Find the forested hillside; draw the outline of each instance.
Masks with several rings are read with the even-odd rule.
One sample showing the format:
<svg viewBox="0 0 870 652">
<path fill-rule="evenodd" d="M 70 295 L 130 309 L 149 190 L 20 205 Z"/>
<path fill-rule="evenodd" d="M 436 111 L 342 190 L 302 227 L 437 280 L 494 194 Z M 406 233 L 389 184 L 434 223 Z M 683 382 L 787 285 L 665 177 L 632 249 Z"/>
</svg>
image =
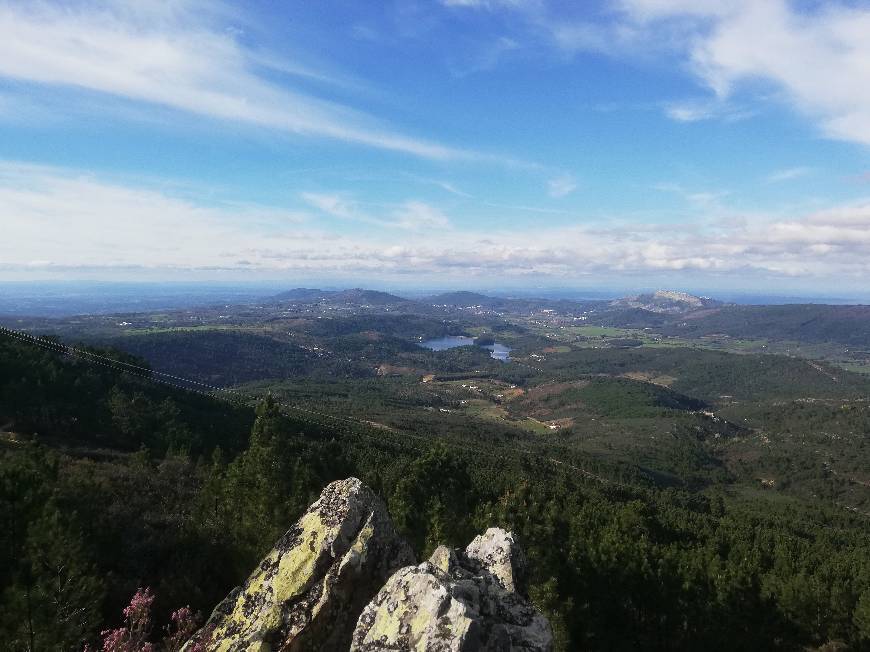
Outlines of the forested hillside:
<svg viewBox="0 0 870 652">
<path fill-rule="evenodd" d="M 182 391 L 28 344 L 0 341 L 0 415 L 5 425 L 0 462 L 2 522 L 2 636 L 16 650 L 34 640 L 34 649 L 77 649 L 120 620 L 120 611 L 139 586 L 155 591 L 155 641 L 175 608 L 189 604 L 194 611 L 207 611 L 238 582 L 329 481 L 355 475 L 384 495 L 395 523 L 420 555 L 445 542 L 462 546 L 475 533 L 495 524 L 516 532 L 530 559 L 532 599 L 554 625 L 559 649 L 795 649 L 839 641 L 857 650 L 870 647 L 870 525 L 865 515 L 796 498 L 773 499 L 731 490 L 728 475 L 698 488 L 619 482 L 616 468 L 599 464 L 595 476 L 573 463 L 558 463 L 564 445 L 530 448 L 521 434 L 465 439 L 419 430 L 412 432 L 305 414 L 266 398 L 254 409 Z M 642 409 L 694 410 L 681 396 L 665 391 L 634 395 Z M 612 414 L 606 386 L 585 385 L 579 399 L 599 407 L 599 414 Z"/>
<path fill-rule="evenodd" d="M 717 310 L 705 311 L 687 319 L 676 320 L 665 328 L 666 332 L 690 337 L 715 333 L 724 333 L 734 337 L 744 337 L 813 342 L 832 342 L 852 347 L 870 348 L 870 306 L 850 305 L 846 306 L 805 304 L 791 304 L 778 306 L 730 306 Z"/>
</svg>

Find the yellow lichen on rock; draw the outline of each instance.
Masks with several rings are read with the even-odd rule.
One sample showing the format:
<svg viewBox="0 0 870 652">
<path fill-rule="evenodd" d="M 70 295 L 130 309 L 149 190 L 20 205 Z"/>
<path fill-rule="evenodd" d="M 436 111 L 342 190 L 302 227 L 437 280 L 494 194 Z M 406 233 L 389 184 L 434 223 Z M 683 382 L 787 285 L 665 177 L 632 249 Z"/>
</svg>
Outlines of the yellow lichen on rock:
<svg viewBox="0 0 870 652">
<path fill-rule="evenodd" d="M 351 652 L 419 651 L 424 652 L 505 652 L 516 650 L 549 652 L 552 648 L 552 632 L 546 619 L 534 609 L 518 590 L 521 585 L 525 562 L 512 534 L 496 528 L 492 528 L 472 542 L 465 551 L 455 551 L 442 546 L 436 549 L 428 562 L 398 570 L 361 614 L 353 635 Z"/>
<path fill-rule="evenodd" d="M 414 560 L 408 545 L 396 535 L 382 502 L 356 478 L 330 484 L 304 515 L 279 541 L 242 586 L 234 591 L 217 607 L 206 625 L 193 639 L 218 652 L 296 652 L 302 650 L 347 650 L 357 615 L 395 569 Z"/>
<path fill-rule="evenodd" d="M 207 624 L 184 647 L 219 652 L 470 652 L 551 651 L 552 633 L 548 622 L 533 608 L 524 595 L 525 560 L 512 534 L 492 527 L 463 550 L 440 546 L 428 561 L 414 567 L 409 545 L 396 534 L 383 503 L 355 477 L 329 484 L 318 499 L 260 563 L 242 587 L 235 589 L 213 612 Z"/>
<path fill-rule="evenodd" d="M 300 544 L 285 551 L 276 548 L 265 558 L 248 580 L 243 591 L 237 597 L 231 611 L 214 630 L 213 640 L 220 641 L 219 650 L 231 650 L 237 641 L 244 641 L 249 646 L 256 642 L 261 644 L 260 649 L 266 652 L 270 646 L 255 639 L 281 626 L 283 605 L 308 589 L 314 575 L 314 571 L 324 541 L 334 534 L 321 520 L 317 514 L 308 512 L 295 526 L 301 529 Z"/>
</svg>

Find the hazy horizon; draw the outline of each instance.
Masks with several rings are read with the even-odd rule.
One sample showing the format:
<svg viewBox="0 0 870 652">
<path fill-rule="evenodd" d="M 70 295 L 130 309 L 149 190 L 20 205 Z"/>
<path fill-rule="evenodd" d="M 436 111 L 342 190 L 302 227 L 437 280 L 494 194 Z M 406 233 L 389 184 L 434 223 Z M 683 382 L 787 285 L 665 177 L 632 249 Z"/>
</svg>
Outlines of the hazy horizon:
<svg viewBox="0 0 870 652">
<path fill-rule="evenodd" d="M 242 304 L 266 299 L 281 292 L 302 287 L 331 291 L 357 288 L 387 292 L 415 300 L 447 292 L 466 291 L 497 297 L 584 300 L 610 300 L 662 290 L 673 290 L 701 296 L 707 296 L 723 302 L 747 305 L 772 305 L 802 303 L 842 305 L 870 303 L 870 295 L 778 294 L 774 292 L 736 291 L 709 292 L 701 288 L 639 286 L 620 288 L 564 287 L 381 286 L 363 283 L 290 283 L 278 280 L 254 282 L 129 282 L 56 280 L 35 282 L 0 282 L 0 314 L 12 316 L 65 317 L 81 314 L 106 314 L 144 312 L 163 309 L 176 310 L 216 304 Z"/>
</svg>

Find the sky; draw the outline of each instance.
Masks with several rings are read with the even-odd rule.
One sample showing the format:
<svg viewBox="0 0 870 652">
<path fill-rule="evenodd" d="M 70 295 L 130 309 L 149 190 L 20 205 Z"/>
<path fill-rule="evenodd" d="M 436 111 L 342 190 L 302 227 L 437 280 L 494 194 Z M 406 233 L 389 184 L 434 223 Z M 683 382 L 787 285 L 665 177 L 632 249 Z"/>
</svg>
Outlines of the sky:
<svg viewBox="0 0 870 652">
<path fill-rule="evenodd" d="M 631 0 L 564 2 L 541 0 L 221 1 L 215 0 L 0 1 L 0 280 L 83 279 L 169 281 L 199 280 L 462 287 L 664 287 L 846 295 L 867 289 L 870 272 L 870 3 L 841 0 Z"/>
</svg>

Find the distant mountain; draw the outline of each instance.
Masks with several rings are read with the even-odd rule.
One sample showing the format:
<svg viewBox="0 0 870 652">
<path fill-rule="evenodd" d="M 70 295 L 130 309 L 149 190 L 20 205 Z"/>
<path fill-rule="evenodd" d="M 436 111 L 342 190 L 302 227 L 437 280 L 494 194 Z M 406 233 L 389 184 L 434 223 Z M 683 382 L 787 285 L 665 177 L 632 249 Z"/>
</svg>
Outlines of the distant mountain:
<svg viewBox="0 0 870 652">
<path fill-rule="evenodd" d="M 478 306 L 489 306 L 498 299 L 477 293 L 466 291 L 456 291 L 436 295 L 426 298 L 426 301 L 435 304 L 461 307 Z"/>
<path fill-rule="evenodd" d="M 483 309 L 504 312 L 527 313 L 545 310 L 554 310 L 560 313 L 569 314 L 579 314 L 594 308 L 605 306 L 608 302 L 591 300 L 583 301 L 575 301 L 564 299 L 557 299 L 522 297 L 495 297 L 467 291 L 457 291 L 432 296 L 422 300 L 427 303 L 438 305 L 445 305 L 458 308 L 479 307 Z"/>
<path fill-rule="evenodd" d="M 708 308 L 716 308 L 725 304 L 707 297 L 697 296 L 682 292 L 666 290 L 659 290 L 655 292 L 615 300 L 609 304 L 614 308 L 622 308 L 639 309 L 657 313 L 680 314 Z"/>
<path fill-rule="evenodd" d="M 331 303 L 347 303 L 359 305 L 388 305 L 409 303 L 409 300 L 384 292 L 358 288 L 334 291 L 335 290 L 327 290 L 303 288 L 296 288 L 274 295 L 270 298 L 279 301 L 295 301 L 305 303 L 324 301 Z"/>
<path fill-rule="evenodd" d="M 333 292 L 318 289 L 302 288 L 296 288 L 274 295 L 271 298 L 275 300 L 284 301 L 297 301 L 306 302 L 318 300 Z"/>
<path fill-rule="evenodd" d="M 839 344 L 855 352 L 862 351 L 870 356 L 870 305 L 787 304 L 783 305 L 736 305 L 678 292 L 660 291 L 655 293 L 629 297 L 610 302 L 606 309 L 598 310 L 590 316 L 589 322 L 597 325 L 627 328 L 652 328 L 665 335 L 692 338 L 715 336 L 763 340 Z"/>
<path fill-rule="evenodd" d="M 365 305 L 381 305 L 404 304 L 411 303 L 410 300 L 385 292 L 355 288 L 332 293 L 328 297 L 329 302 L 338 302 L 351 303 Z"/>
</svg>

